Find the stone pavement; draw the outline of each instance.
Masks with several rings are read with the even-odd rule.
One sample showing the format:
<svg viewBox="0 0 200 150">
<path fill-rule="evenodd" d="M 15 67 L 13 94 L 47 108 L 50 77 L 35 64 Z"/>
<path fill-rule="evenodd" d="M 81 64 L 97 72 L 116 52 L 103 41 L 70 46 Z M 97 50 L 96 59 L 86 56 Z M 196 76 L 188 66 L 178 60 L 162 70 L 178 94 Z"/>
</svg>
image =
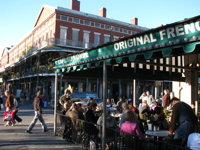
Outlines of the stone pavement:
<svg viewBox="0 0 200 150">
<path fill-rule="evenodd" d="M 14 126 L 10 126 L 8 127 L 4 126 L 5 122 L 4 123 L 3 118 L 4 110 L 1 110 L 0 113 L 0 150 L 14 150 L 12 149 L 21 150 L 81 150 L 81 146 L 79 145 L 75 145 L 74 143 L 65 141 L 61 137 L 57 136 L 54 136 L 53 130 L 54 132 L 54 125 L 53 123 L 54 119 L 53 110 L 49 105 L 47 108 L 43 108 L 43 113 L 44 111 L 43 117 L 47 126 L 49 130 L 48 132 L 43 133 L 42 130 L 39 120 L 38 121 L 32 131 L 33 133 L 34 134 L 25 133 L 25 131 L 31 122 L 34 116 L 34 112 L 33 107 L 31 103 L 25 103 L 25 104 L 21 106 L 18 113 L 17 114 L 19 117 L 23 119 L 22 124 L 16 123 L 16 125 Z"/>
</svg>

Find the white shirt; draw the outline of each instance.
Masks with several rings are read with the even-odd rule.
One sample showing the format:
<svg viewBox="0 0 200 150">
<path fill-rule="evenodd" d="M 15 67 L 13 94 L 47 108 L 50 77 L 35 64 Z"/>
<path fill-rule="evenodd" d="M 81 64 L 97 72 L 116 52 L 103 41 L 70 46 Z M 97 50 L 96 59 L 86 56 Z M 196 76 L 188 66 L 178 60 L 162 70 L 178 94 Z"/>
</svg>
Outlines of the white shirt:
<svg viewBox="0 0 200 150">
<path fill-rule="evenodd" d="M 200 134 L 198 133 L 191 133 L 188 137 L 187 146 L 189 149 L 194 150 L 200 150 Z"/>
</svg>

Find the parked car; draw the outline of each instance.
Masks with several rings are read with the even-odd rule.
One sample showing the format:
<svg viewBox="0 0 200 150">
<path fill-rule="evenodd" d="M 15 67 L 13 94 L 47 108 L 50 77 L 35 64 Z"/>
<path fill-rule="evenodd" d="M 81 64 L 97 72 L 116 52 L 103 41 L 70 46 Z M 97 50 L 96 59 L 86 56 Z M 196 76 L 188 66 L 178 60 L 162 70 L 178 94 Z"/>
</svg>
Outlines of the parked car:
<svg viewBox="0 0 200 150">
<path fill-rule="evenodd" d="M 84 100 L 86 98 L 90 99 L 89 98 L 91 97 L 96 98 L 98 97 L 97 93 L 91 92 L 74 92 L 70 97 L 72 102 L 78 102 Z M 59 100 L 62 96 L 66 96 L 64 95 L 63 95 L 59 97 L 57 101 L 57 107 L 60 111 L 62 108 L 62 107 L 59 102 Z M 54 99 L 52 99 L 51 102 L 51 106 L 54 110 Z"/>
<path fill-rule="evenodd" d="M 78 104 L 82 104 L 83 107 L 87 106 L 90 101 L 90 98 L 86 98 L 80 101 L 74 103 Z M 99 98 L 94 98 L 94 102 L 98 104 L 97 105 L 103 102 L 103 100 Z"/>
</svg>

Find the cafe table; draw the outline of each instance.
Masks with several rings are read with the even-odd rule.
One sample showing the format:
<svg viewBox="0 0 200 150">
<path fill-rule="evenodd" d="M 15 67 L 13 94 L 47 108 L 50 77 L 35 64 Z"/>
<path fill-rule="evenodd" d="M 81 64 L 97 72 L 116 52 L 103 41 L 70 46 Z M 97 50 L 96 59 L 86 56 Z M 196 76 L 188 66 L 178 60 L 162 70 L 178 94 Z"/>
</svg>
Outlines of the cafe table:
<svg viewBox="0 0 200 150">
<path fill-rule="evenodd" d="M 169 134 L 169 131 L 167 130 L 160 130 L 152 131 L 148 130 L 144 133 L 147 135 L 157 137 L 157 140 L 159 140 L 159 138 L 167 137 L 171 136 Z"/>
</svg>

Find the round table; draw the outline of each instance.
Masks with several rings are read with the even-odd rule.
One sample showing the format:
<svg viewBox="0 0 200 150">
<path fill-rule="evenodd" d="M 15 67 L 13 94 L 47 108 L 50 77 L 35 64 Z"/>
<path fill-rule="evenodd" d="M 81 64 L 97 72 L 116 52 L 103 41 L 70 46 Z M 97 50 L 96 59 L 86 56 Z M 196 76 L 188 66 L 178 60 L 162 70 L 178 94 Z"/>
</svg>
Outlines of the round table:
<svg viewBox="0 0 200 150">
<path fill-rule="evenodd" d="M 168 137 L 169 135 L 169 131 L 167 130 L 163 130 L 151 131 L 147 130 L 145 133 L 148 135 L 152 136 L 161 137 Z"/>
</svg>

